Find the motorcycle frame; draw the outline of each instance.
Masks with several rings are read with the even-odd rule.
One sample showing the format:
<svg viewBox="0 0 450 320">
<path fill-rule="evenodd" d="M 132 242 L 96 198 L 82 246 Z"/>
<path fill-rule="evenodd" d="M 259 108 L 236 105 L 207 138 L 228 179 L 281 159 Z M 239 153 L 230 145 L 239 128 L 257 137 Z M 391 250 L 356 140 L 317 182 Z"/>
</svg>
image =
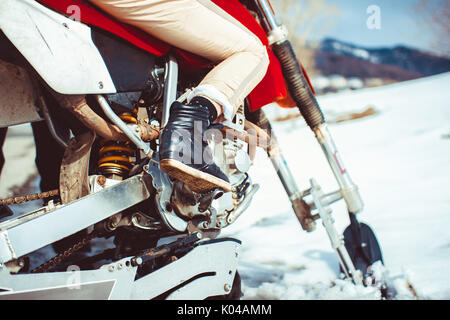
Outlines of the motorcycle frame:
<svg viewBox="0 0 450 320">
<path fill-rule="evenodd" d="M 91 195 L 84 199 L 45 214 L 39 215 L 39 219 L 35 219 L 36 215 L 21 217 L 21 221 L 12 224 L 1 225 L 0 240 L 0 262 L 7 262 L 53 242 L 102 220 L 127 207 L 117 203 L 113 210 L 104 210 L 101 216 L 97 216 L 95 221 L 88 220 L 84 221 L 82 226 L 78 225 L 60 231 L 56 234 L 52 234 L 53 238 L 36 236 L 23 244 L 20 239 L 22 232 L 42 227 L 42 221 L 55 217 L 56 211 L 60 212 L 66 210 L 72 214 L 76 214 L 74 208 L 81 203 L 86 204 L 90 198 L 106 196 L 105 190 Z M 336 193 L 335 199 L 343 198 L 347 205 L 349 212 L 355 214 L 362 210 L 363 204 L 356 185 L 352 181 L 340 157 L 334 142 L 328 130 L 326 123 L 317 127 L 312 128 L 338 183 L 340 188 Z M 177 92 L 178 64 L 174 56 L 169 56 L 165 69 L 165 90 L 161 126 L 164 127 L 167 122 L 171 104 L 175 101 Z M 286 32 L 284 27 L 279 24 L 267 0 L 253 0 L 261 15 L 263 25 L 266 31 L 270 44 L 286 40 Z M 306 196 L 307 192 L 300 192 L 280 150 L 275 156 L 271 157 L 272 162 L 283 185 L 292 203 Z M 340 257 L 344 256 L 344 260 L 340 259 L 344 269 L 348 271 L 348 275 L 356 275 L 351 263 L 342 252 L 338 252 Z M 133 133 L 129 133 L 130 138 L 144 153 L 148 154 L 149 150 Z M 133 199 L 127 203 L 128 207 L 149 198 L 148 191 L 145 187 L 140 199 Z M 313 192 L 314 206 L 319 211 L 319 216 L 324 217 L 320 198 Z M 100 88 L 104 92 L 113 89 L 109 86 L 105 86 L 101 81 L 96 83 L 95 94 Z M 331 238 L 336 239 L 332 224 L 327 224 L 325 227 L 329 235 L 333 234 Z M 107 189 L 111 192 L 116 188 L 127 186 L 131 178 L 129 180 Z M 113 118 L 114 123 L 127 126 L 119 119 Z M 19 49 L 28 50 L 21 44 L 15 44 Z M 102 106 L 102 97 L 98 95 L 98 100 Z M 49 10 L 51 16 L 59 15 Z M 143 187 L 142 181 L 137 186 Z M 337 249 L 336 245 L 332 241 L 333 247 Z M 340 250 L 346 250 L 339 246 Z"/>
<path fill-rule="evenodd" d="M 133 263 L 135 257 L 128 257 L 103 266 L 95 270 L 80 270 L 71 265 L 66 272 L 60 272 L 29 274 L 11 274 L 6 267 L 0 264 L 0 289 L 4 290 L 0 295 L 0 300 L 62 300 L 77 300 L 81 299 L 104 300 L 147 300 L 157 298 L 162 295 L 168 300 L 204 299 L 213 296 L 225 295 L 230 292 L 236 272 L 241 243 L 237 239 L 227 238 L 212 240 L 204 240 L 182 257 L 142 277 L 137 278 L 138 265 Z"/>
</svg>

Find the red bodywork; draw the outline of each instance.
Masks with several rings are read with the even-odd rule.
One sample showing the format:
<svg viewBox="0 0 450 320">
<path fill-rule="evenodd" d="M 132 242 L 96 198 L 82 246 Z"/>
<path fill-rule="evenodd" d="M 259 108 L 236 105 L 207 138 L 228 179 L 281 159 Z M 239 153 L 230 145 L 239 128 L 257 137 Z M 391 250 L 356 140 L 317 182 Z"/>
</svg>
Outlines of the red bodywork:
<svg viewBox="0 0 450 320">
<path fill-rule="evenodd" d="M 137 28 L 119 21 L 88 3 L 78 0 L 38 0 L 39 2 L 66 15 L 73 14 L 69 6 L 77 5 L 80 9 L 80 14 L 81 21 L 89 25 L 103 29 L 122 38 L 136 46 L 156 56 L 162 56 L 172 49 L 178 56 L 181 68 L 192 71 L 201 68 L 208 68 L 212 65 L 208 60 L 185 51 L 178 48 L 173 48 L 168 44 L 144 32 Z M 240 22 L 256 35 L 267 48 L 270 61 L 268 70 L 264 78 L 250 94 L 248 97 L 251 112 L 271 103 L 277 101 L 285 101 L 289 100 L 287 91 L 280 64 L 277 58 L 269 47 L 268 39 L 264 30 L 257 22 L 246 8 L 236 0 L 211 0 Z"/>
</svg>

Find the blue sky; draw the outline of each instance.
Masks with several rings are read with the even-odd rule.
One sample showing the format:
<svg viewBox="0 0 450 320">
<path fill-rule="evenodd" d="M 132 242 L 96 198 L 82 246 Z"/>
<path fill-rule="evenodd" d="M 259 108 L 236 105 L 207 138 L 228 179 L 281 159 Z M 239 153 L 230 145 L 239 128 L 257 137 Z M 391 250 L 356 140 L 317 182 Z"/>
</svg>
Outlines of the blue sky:
<svg viewBox="0 0 450 320">
<path fill-rule="evenodd" d="M 401 44 L 423 49 L 428 49 L 433 36 L 433 30 L 425 28 L 420 17 L 418 12 L 413 8 L 420 0 L 328 0 L 329 3 L 335 5 L 339 8 L 340 12 L 332 22 L 332 26 L 317 36 L 319 38 L 327 36 L 369 47 L 390 46 Z M 369 17 L 367 13 L 367 8 L 372 5 L 376 5 L 380 8 L 381 22 L 381 26 L 380 30 L 367 28 L 366 22 Z M 435 0 L 428 0 L 432 2 Z"/>
</svg>

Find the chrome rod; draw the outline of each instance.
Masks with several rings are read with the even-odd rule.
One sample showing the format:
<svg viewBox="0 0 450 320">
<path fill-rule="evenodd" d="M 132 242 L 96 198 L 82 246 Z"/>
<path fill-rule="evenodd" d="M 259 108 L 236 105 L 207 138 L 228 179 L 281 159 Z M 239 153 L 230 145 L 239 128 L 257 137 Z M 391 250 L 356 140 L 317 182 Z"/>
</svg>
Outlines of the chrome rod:
<svg viewBox="0 0 450 320">
<path fill-rule="evenodd" d="M 57 142 L 57 143 L 65 149 L 67 148 L 68 144 L 64 139 L 64 138 L 60 136 L 57 132 L 53 122 L 50 115 L 47 104 L 43 96 L 39 94 L 38 98 L 38 102 L 41 108 L 42 113 L 46 124 L 49 130 L 49 131 L 53 137 Z"/>
<path fill-rule="evenodd" d="M 140 202 L 144 201 L 150 197 L 150 193 L 148 189 L 146 180 L 141 176 L 134 176 L 115 185 L 98 192 L 91 194 L 70 203 L 38 216 L 31 215 L 32 219 L 27 214 L 22 217 L 15 218 L 12 222 L 7 221 L 0 224 L 0 264 L 22 256 L 68 236 L 86 228 Z"/>
<path fill-rule="evenodd" d="M 315 129 L 314 132 L 319 143 L 323 151 L 340 188 L 340 192 L 347 205 L 349 212 L 355 214 L 361 211 L 364 205 L 359 193 L 358 188 L 351 179 L 347 169 L 345 167 L 326 124 L 322 124 Z"/>
<path fill-rule="evenodd" d="M 164 94 L 163 109 L 161 123 L 161 129 L 163 129 L 167 123 L 170 115 L 170 109 L 172 104 L 176 99 L 177 94 L 178 72 L 178 64 L 174 56 L 170 55 L 168 60 L 165 65 L 164 88 Z"/>
<path fill-rule="evenodd" d="M 267 0 L 254 0 L 260 14 L 262 24 L 267 34 L 269 45 L 272 45 L 277 43 L 281 43 L 287 40 L 288 31 L 286 27 L 278 21 L 270 5 Z"/>
<path fill-rule="evenodd" d="M 321 188 L 314 179 L 310 179 L 311 189 L 311 194 L 316 208 L 321 219 L 330 241 L 333 248 L 337 252 L 341 266 L 347 276 L 350 276 L 355 284 L 362 284 L 362 277 L 361 273 L 355 267 L 351 259 L 345 246 L 344 238 L 336 229 L 334 224 L 334 220 L 331 215 L 331 210 L 326 204 L 322 203 L 324 196 Z"/>
<path fill-rule="evenodd" d="M 271 139 L 272 147 L 268 151 L 268 155 L 277 174 L 291 202 L 294 211 L 303 229 L 308 232 L 312 232 L 315 228 L 316 225 L 311 214 L 311 210 L 303 199 L 305 195 L 304 193 L 300 192 L 296 182 L 279 147 L 278 143 L 274 134 L 272 132 Z"/>
<path fill-rule="evenodd" d="M 277 20 L 274 14 L 270 5 L 267 0 L 255 0 L 255 2 L 260 12 L 263 16 L 262 17 L 265 25 L 268 31 L 272 31 L 280 27 L 280 25 Z"/>
<path fill-rule="evenodd" d="M 235 210 L 232 213 L 231 212 L 227 218 L 227 221 L 229 225 L 236 221 L 237 219 L 249 206 L 253 197 L 259 189 L 260 188 L 259 184 L 254 184 L 251 189 L 245 196 L 244 200 L 239 204 Z"/>
</svg>

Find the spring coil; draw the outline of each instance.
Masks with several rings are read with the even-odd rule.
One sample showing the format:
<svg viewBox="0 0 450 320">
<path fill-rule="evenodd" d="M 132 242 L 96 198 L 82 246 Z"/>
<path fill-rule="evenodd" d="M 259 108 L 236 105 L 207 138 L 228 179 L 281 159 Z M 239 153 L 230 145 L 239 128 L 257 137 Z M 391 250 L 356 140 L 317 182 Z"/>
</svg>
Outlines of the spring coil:
<svg viewBox="0 0 450 320">
<path fill-rule="evenodd" d="M 97 166 L 99 173 L 109 178 L 120 179 L 126 178 L 130 170 L 135 165 L 136 148 L 130 141 L 122 142 L 124 141 L 101 140 L 101 146 L 98 153 L 99 159 L 97 163 Z M 133 112 L 124 112 L 118 116 L 126 123 L 135 124 L 137 123 L 137 109 L 134 109 Z"/>
</svg>

